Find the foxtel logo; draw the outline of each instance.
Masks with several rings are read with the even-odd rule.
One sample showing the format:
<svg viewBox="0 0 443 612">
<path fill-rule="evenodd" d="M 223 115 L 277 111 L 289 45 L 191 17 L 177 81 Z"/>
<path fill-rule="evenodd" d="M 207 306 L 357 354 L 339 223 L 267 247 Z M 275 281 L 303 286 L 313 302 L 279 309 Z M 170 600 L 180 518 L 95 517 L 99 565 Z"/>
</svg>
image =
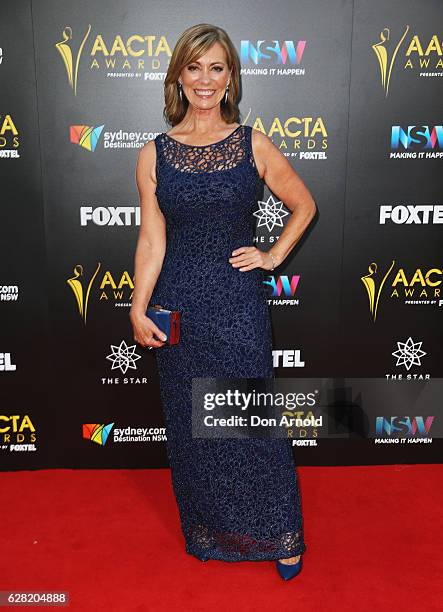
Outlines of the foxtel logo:
<svg viewBox="0 0 443 612">
<path fill-rule="evenodd" d="M 140 225 L 140 207 L 130 206 L 106 207 L 102 206 L 98 206 L 94 208 L 91 206 L 82 206 L 80 209 L 80 222 L 81 226 L 85 226 L 91 222 L 98 226 L 125 226 Z"/>
<path fill-rule="evenodd" d="M 380 215 L 379 220 L 380 224 L 384 224 L 389 220 L 395 224 L 443 224 L 443 205 L 399 205 L 395 206 L 383 205 L 380 208 Z"/>
<path fill-rule="evenodd" d="M 273 367 L 276 368 L 281 367 L 286 368 L 305 367 L 305 362 L 301 358 L 301 350 L 297 349 L 283 350 L 274 349 L 272 352 L 273 358 Z"/>
<path fill-rule="evenodd" d="M 0 353 L 0 371 L 15 371 L 16 369 L 16 365 L 11 363 L 11 354 L 9 353 Z"/>
</svg>

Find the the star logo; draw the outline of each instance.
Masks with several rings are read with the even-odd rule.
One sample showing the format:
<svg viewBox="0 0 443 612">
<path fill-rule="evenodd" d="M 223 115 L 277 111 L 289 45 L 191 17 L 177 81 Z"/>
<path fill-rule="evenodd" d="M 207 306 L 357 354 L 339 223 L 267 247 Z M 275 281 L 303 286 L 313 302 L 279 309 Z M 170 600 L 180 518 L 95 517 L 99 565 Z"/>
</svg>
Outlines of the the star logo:
<svg viewBox="0 0 443 612">
<path fill-rule="evenodd" d="M 404 365 L 408 371 L 414 365 L 421 366 L 420 357 L 426 355 L 426 352 L 422 351 L 421 348 L 422 342 L 416 342 L 415 344 L 410 336 L 406 342 L 397 342 L 398 350 L 397 350 L 391 354 L 397 358 L 396 366 Z"/>
<path fill-rule="evenodd" d="M 141 358 L 141 356 L 135 353 L 136 345 L 128 346 L 124 340 L 118 345 L 111 345 L 112 353 L 105 358 L 112 361 L 112 370 L 119 368 L 124 375 L 128 369 L 136 369 L 135 361 Z"/>
<path fill-rule="evenodd" d="M 270 233 L 276 227 L 283 227 L 284 225 L 282 219 L 290 213 L 283 209 L 284 204 L 280 201 L 275 202 L 275 201 L 271 195 L 266 202 L 262 201 L 258 201 L 259 209 L 252 214 L 259 219 L 257 226 L 258 227 L 266 226 Z"/>
</svg>

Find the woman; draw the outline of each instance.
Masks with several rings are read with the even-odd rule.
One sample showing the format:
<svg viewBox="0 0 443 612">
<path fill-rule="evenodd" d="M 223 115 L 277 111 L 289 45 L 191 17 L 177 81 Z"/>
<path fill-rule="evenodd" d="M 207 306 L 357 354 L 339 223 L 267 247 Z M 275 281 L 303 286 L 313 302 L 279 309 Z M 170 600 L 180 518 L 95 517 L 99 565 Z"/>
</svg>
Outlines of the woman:
<svg viewBox="0 0 443 612">
<path fill-rule="evenodd" d="M 287 580 L 301 570 L 301 556 L 305 549 L 299 491 L 290 441 L 286 439 L 192 439 L 192 377 L 273 377 L 271 325 L 263 280 L 264 270 L 272 271 L 285 260 L 316 212 L 314 200 L 288 161 L 267 136 L 238 122 L 239 62 L 234 46 L 223 28 L 201 23 L 184 31 L 174 48 L 165 82 L 165 119 L 174 127 L 140 149 L 136 172 L 141 211 L 141 225 L 135 257 L 135 286 L 130 316 L 136 342 L 155 349 L 166 429 L 168 458 L 187 552 L 202 560 L 275 560 L 280 575 Z M 257 203 L 260 179 L 293 211 L 297 206 L 297 215 L 292 215 L 277 243 L 266 253 L 253 246 L 252 212 Z M 181 335 L 178 345 L 165 344 L 162 332 L 145 313 L 150 303 L 181 312 Z"/>
</svg>

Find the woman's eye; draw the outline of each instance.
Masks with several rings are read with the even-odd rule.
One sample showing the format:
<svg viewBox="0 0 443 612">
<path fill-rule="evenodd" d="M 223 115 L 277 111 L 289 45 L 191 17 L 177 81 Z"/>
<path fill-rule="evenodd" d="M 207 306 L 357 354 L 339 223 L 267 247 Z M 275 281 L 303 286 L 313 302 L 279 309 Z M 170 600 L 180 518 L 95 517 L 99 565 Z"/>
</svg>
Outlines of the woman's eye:
<svg viewBox="0 0 443 612">
<path fill-rule="evenodd" d="M 218 72 L 220 72 L 224 69 L 220 66 L 217 66 L 213 68 Z M 197 66 L 188 66 L 188 70 L 191 71 L 195 71 L 193 70 L 197 69 Z"/>
</svg>

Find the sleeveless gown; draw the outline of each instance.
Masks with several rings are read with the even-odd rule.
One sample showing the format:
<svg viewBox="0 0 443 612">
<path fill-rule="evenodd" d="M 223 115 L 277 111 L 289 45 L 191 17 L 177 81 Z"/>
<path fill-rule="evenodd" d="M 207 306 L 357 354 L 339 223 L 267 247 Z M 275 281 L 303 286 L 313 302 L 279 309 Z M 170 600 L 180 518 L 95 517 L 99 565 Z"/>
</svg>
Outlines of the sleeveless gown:
<svg viewBox="0 0 443 612">
<path fill-rule="evenodd" d="M 274 377 L 273 368 L 271 327 L 262 268 L 241 272 L 228 261 L 234 248 L 253 245 L 253 211 L 257 202 L 260 178 L 254 162 L 251 141 L 252 127 L 241 125 L 225 139 L 206 146 L 182 144 L 163 132 L 155 138 L 157 183 L 156 194 L 160 208 L 166 220 L 166 254 L 150 302 L 181 311 L 181 336 L 178 344 L 154 349 L 159 377 L 160 392 L 167 436 L 166 445 L 174 493 L 177 502 L 186 551 L 201 560 L 216 559 L 225 561 L 270 560 L 295 556 L 305 551 L 298 481 L 290 441 L 286 439 L 212 439 L 192 438 L 192 377 Z"/>
</svg>

